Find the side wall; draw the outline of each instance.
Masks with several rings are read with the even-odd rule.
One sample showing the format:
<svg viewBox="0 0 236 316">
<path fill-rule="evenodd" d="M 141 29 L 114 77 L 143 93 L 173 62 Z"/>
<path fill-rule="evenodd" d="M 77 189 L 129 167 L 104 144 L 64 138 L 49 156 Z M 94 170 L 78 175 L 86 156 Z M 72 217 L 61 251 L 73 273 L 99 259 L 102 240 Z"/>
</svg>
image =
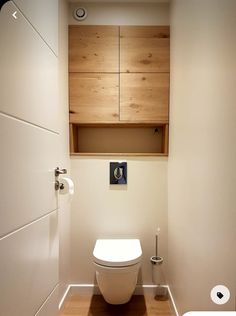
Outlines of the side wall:
<svg viewBox="0 0 236 316">
<path fill-rule="evenodd" d="M 235 310 L 236 254 L 235 249 L 236 231 L 235 227 L 236 219 L 235 207 L 236 203 L 235 186 L 236 173 L 235 169 L 236 153 L 235 141 L 236 127 L 236 95 L 235 82 L 236 60 L 236 39 L 235 35 L 236 23 L 235 15 L 236 9 L 236 2 L 232 0 L 173 0 L 171 10 L 171 74 L 170 153 L 168 167 L 168 213 L 169 269 L 168 273 L 170 286 L 180 313 L 192 310 Z M 231 290 L 231 298 L 226 305 L 216 305 L 211 301 L 210 294 L 211 289 L 218 284 L 226 285 Z"/>
<path fill-rule="evenodd" d="M 72 202 L 71 267 L 71 282 L 76 283 L 94 283 L 95 274 L 93 264 L 92 254 L 96 239 L 101 238 L 140 238 L 143 250 L 142 270 L 139 279 L 139 283 L 152 284 L 150 256 L 154 255 L 155 247 L 155 234 L 157 227 L 161 228 L 160 252 L 166 259 L 167 251 L 167 158 L 99 157 L 75 157 L 71 159 L 72 165 L 72 172 L 76 192 Z M 88 3 L 83 5 L 88 9 L 88 18 L 82 23 L 86 24 L 141 25 L 169 25 L 169 7 L 165 4 L 114 4 Z M 109 182 L 109 160 L 128 160 L 128 187 L 110 187 Z M 76 4 L 70 6 L 69 23 L 74 24 L 78 23 L 71 16 Z"/>
</svg>

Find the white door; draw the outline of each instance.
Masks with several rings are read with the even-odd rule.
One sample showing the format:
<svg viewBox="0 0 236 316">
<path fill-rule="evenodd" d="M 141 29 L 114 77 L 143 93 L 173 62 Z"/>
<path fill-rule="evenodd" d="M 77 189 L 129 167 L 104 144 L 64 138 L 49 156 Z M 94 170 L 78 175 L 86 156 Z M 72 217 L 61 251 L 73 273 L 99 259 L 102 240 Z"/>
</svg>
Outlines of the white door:
<svg viewBox="0 0 236 316">
<path fill-rule="evenodd" d="M 0 165 L 1 169 L 0 194 L 0 316 L 53 316 L 57 314 L 58 266 L 58 198 L 54 186 L 55 179 L 54 170 L 58 164 L 58 157 L 59 135 L 58 131 L 57 48 L 57 1 L 16 0 L 6 2 L 0 11 Z M 50 16 L 49 11 L 55 12 Z M 48 13 L 43 17 L 42 12 Z"/>
</svg>

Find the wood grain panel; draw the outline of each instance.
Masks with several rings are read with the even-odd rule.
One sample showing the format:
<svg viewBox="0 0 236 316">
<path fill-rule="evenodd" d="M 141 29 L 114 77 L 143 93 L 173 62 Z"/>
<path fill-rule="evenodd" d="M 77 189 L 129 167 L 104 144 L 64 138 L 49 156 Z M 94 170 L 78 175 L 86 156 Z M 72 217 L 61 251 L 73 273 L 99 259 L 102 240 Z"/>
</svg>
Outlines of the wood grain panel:
<svg viewBox="0 0 236 316">
<path fill-rule="evenodd" d="M 169 72 L 169 26 L 120 26 L 120 72 Z"/>
<path fill-rule="evenodd" d="M 69 27 L 69 72 L 119 72 L 119 26 L 73 26 L 75 25 Z"/>
<path fill-rule="evenodd" d="M 163 127 L 127 127 L 129 128 L 123 127 L 78 127 L 79 151 L 81 153 L 148 153 L 162 153 L 162 149 Z"/>
<path fill-rule="evenodd" d="M 74 124 L 71 124 L 70 122 L 69 126 L 69 130 L 70 144 L 70 153 L 74 153 L 78 152 L 78 126 Z"/>
<path fill-rule="evenodd" d="M 120 305 L 113 305 L 107 304 L 101 295 L 93 295 L 73 294 L 75 295 L 70 294 L 65 301 L 63 309 L 60 312 L 60 316 L 70 316 L 74 315 L 87 316 L 97 315 L 102 316 L 114 316 L 118 315 L 127 316 L 157 316 L 155 315 L 164 316 L 174 316 L 174 312 L 172 312 L 170 300 L 166 300 L 165 298 L 159 298 L 153 295 L 136 295 L 132 296 L 131 300 L 126 304 Z"/>
<path fill-rule="evenodd" d="M 164 127 L 163 140 L 163 153 L 167 155 L 168 155 L 169 139 L 169 126 L 167 123 Z"/>
<path fill-rule="evenodd" d="M 138 157 L 149 157 L 147 156 L 154 157 L 164 157 L 168 156 L 168 153 L 141 153 L 143 152 L 137 153 L 124 153 L 126 152 L 112 153 L 107 152 L 101 153 L 92 152 L 94 153 L 89 152 L 83 153 L 82 153 L 78 152 L 80 153 L 71 153 L 70 155 L 71 157 L 90 156 L 107 156 L 112 157 L 121 156 Z"/>
<path fill-rule="evenodd" d="M 124 121 L 150 121 L 148 122 L 154 121 L 162 123 L 168 123 L 168 119 L 169 87 L 169 74 L 162 74 L 164 73 L 156 74 L 149 73 L 143 74 L 128 74 L 120 74 L 120 119 Z"/>
<path fill-rule="evenodd" d="M 70 81 L 69 85 L 70 87 L 70 123 L 91 122 L 96 122 L 103 121 L 114 122 L 119 120 L 119 89 L 118 85 L 119 81 L 119 74 L 96 74 L 86 73 L 82 74 L 78 73 L 70 73 L 69 77 Z"/>
</svg>

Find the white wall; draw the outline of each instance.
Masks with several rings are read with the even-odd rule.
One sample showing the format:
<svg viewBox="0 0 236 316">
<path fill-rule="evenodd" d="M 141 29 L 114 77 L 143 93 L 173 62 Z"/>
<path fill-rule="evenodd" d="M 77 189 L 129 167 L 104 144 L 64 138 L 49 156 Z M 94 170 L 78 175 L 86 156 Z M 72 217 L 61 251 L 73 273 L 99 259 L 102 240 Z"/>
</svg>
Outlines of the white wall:
<svg viewBox="0 0 236 316">
<path fill-rule="evenodd" d="M 140 238 L 143 249 L 143 259 L 141 275 L 139 277 L 139 283 L 152 284 L 150 256 L 154 255 L 155 243 L 155 233 L 158 226 L 162 229 L 160 252 L 167 260 L 167 228 L 166 224 L 167 216 L 167 158 L 98 157 L 73 157 L 71 161 L 72 165 L 72 172 L 76 192 L 72 202 L 71 266 L 71 283 L 94 283 L 95 274 L 92 262 L 92 253 L 96 238 L 108 238 L 112 237 L 121 238 Z M 82 23 L 86 24 L 143 25 L 169 25 L 169 4 L 151 4 L 99 3 L 87 3 L 83 5 L 88 9 L 88 18 Z M 109 160 L 128 160 L 128 187 L 109 187 Z M 78 23 L 71 17 L 75 4 L 71 4 L 69 14 L 69 24 Z"/>
<path fill-rule="evenodd" d="M 139 279 L 139 283 L 152 284 L 150 257 L 155 254 L 155 233 L 158 226 L 162 229 L 160 244 L 160 252 L 166 259 L 167 251 L 167 212 L 167 189 L 167 158 L 126 158 L 116 157 L 92 158 L 86 157 L 84 158 L 72 158 L 71 163 L 73 177 L 76 192 L 72 202 L 72 271 L 71 278 L 74 283 L 94 283 L 94 272 L 92 254 L 96 239 L 101 238 L 140 238 L 143 250 L 142 273 Z M 124 159 L 127 160 L 128 168 L 128 186 L 109 186 L 109 160 L 119 161 Z"/>
<path fill-rule="evenodd" d="M 235 310 L 236 255 L 235 250 L 236 231 L 235 227 L 236 219 L 235 207 L 236 203 L 235 186 L 236 173 L 235 169 L 236 153 L 235 141 L 236 127 L 236 95 L 235 82 L 236 60 L 236 39 L 235 35 L 236 23 L 235 15 L 236 9 L 236 2 L 232 0 L 173 0 L 171 10 L 171 56 L 170 153 L 168 167 L 169 171 L 168 182 L 168 202 L 169 282 L 180 314 L 186 311 L 195 310 Z M 231 299 L 227 304 L 220 306 L 213 303 L 210 298 L 210 291 L 214 285 L 224 284 L 231 290 Z"/>
<path fill-rule="evenodd" d="M 102 2 L 98 3 L 94 2 L 86 3 L 81 2 L 78 4 L 74 3 L 70 4 L 69 24 L 101 25 L 169 25 L 169 3 L 158 3 L 160 4 L 152 3 L 121 3 L 117 2 L 117 3 Z M 87 18 L 83 21 L 79 22 L 73 18 L 73 11 L 79 6 L 86 7 L 88 14 Z"/>
</svg>

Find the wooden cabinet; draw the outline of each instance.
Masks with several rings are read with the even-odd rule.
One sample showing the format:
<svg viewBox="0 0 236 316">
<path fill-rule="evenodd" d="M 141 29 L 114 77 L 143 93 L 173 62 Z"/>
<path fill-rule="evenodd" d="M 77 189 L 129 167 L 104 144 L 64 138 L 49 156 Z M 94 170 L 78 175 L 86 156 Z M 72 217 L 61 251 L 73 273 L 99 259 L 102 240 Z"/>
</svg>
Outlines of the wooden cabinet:
<svg viewBox="0 0 236 316">
<path fill-rule="evenodd" d="M 119 119 L 119 74 L 99 73 L 70 73 L 69 78 L 69 83 L 70 91 L 69 95 L 70 107 L 70 123 L 80 123 L 117 122 Z"/>
<path fill-rule="evenodd" d="M 119 121 L 119 26 L 69 26 L 69 90 L 70 112 L 70 123 L 108 123 Z"/>
<path fill-rule="evenodd" d="M 130 73 L 126 74 L 120 74 L 120 119 L 125 121 L 142 122 L 151 122 L 168 123 L 168 113 L 169 91 L 169 74 L 163 73 Z"/>
<path fill-rule="evenodd" d="M 119 27 L 115 26 L 76 26 L 72 25 L 74 26 L 69 26 L 69 72 L 119 72 Z"/>
<path fill-rule="evenodd" d="M 169 72 L 169 26 L 120 26 L 120 72 Z"/>
<path fill-rule="evenodd" d="M 123 146 L 123 153 L 128 152 L 128 148 L 137 154 L 138 149 L 133 145 L 140 143 L 140 154 L 151 155 L 155 154 L 167 155 L 168 148 L 169 100 L 169 26 L 69 26 L 69 84 L 71 147 L 72 152 L 83 152 L 88 150 L 91 155 L 92 147 L 97 154 L 105 150 L 106 155 L 109 147 L 111 153 L 115 153 L 116 147 L 120 154 Z M 94 143 L 94 135 L 100 135 L 100 139 Z"/>
</svg>

